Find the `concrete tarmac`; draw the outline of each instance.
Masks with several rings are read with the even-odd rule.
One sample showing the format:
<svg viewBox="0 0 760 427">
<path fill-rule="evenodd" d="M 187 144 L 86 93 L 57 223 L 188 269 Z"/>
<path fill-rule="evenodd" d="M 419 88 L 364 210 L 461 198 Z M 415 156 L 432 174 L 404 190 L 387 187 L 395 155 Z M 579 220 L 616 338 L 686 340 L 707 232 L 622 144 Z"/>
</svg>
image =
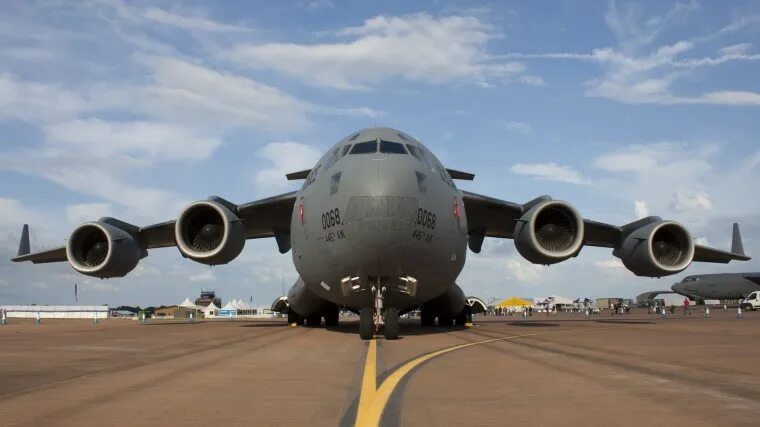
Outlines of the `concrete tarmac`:
<svg viewBox="0 0 760 427">
<path fill-rule="evenodd" d="M 339 425 L 501 425 L 523 423 L 535 425 L 755 425 L 760 405 L 760 377 L 757 373 L 760 353 L 760 313 L 748 313 L 739 321 L 734 310 L 717 309 L 707 319 L 700 310 L 684 317 L 679 311 L 665 319 L 642 312 L 617 316 L 603 314 L 587 318 L 581 314 L 535 315 L 527 320 L 516 317 L 476 317 L 473 329 L 421 328 L 415 319 L 402 323 L 401 339 L 387 342 L 380 337 L 369 343 L 359 340 L 356 318 L 345 319 L 338 329 L 288 327 L 283 320 L 255 321 L 140 322 L 112 319 L 95 324 L 84 320 L 46 320 L 40 326 L 27 319 L 10 319 L 10 325 L 0 326 L 0 425 L 288 425 L 332 426 Z"/>
</svg>

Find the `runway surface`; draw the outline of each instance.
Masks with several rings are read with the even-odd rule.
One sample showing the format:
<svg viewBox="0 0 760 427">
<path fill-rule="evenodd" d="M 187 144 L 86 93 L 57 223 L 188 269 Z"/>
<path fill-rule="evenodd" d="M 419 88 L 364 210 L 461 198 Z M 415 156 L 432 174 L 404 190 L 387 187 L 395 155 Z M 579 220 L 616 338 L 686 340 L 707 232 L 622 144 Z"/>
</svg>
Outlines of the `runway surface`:
<svg viewBox="0 0 760 427">
<path fill-rule="evenodd" d="M 528 320 L 506 317 L 476 317 L 473 329 L 420 328 L 415 320 L 402 324 L 402 340 L 361 342 L 354 319 L 334 330 L 288 327 L 284 321 L 140 322 L 114 319 L 95 324 L 79 320 L 45 320 L 39 326 L 28 320 L 12 319 L 10 325 L 0 326 L 0 425 L 159 425 L 386 425 L 499 425 L 523 423 L 538 425 L 562 424 L 665 425 L 756 425 L 755 415 L 760 409 L 760 376 L 756 374 L 760 353 L 760 313 L 748 313 L 739 321 L 734 311 L 713 310 L 708 320 L 700 311 L 689 316 L 671 315 L 666 319 L 645 312 L 619 316 L 602 315 L 585 318 L 582 314 L 536 315 Z"/>
</svg>

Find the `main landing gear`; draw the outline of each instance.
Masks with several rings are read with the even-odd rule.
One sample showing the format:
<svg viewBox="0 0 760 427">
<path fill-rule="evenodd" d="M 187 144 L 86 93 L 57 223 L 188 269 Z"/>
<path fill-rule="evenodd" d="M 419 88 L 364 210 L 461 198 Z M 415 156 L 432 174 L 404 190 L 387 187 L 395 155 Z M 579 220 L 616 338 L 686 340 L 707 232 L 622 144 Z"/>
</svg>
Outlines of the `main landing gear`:
<svg viewBox="0 0 760 427">
<path fill-rule="evenodd" d="M 384 334 L 386 339 L 391 340 L 397 339 L 399 335 L 399 310 L 395 307 L 391 307 L 383 308 L 383 299 L 386 288 L 378 283 L 378 286 L 373 286 L 371 290 L 374 294 L 374 309 L 370 307 L 365 307 L 360 310 L 360 338 L 364 340 L 369 340 L 373 338 L 374 334 L 380 331 L 380 327 L 384 325 Z"/>
</svg>

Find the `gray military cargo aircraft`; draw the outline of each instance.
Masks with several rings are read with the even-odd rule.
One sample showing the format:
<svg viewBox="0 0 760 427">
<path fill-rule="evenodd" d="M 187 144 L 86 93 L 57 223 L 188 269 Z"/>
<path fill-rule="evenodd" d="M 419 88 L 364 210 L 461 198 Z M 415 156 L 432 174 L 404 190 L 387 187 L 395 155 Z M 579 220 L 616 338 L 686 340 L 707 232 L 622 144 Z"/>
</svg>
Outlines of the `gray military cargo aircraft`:
<svg viewBox="0 0 760 427">
<path fill-rule="evenodd" d="M 710 274 L 687 276 L 680 282 L 676 283 L 671 287 L 672 291 L 689 298 L 698 302 L 710 299 L 729 300 L 746 298 L 752 292 L 760 290 L 760 272 L 752 273 L 734 273 Z"/>
<path fill-rule="evenodd" d="M 753 273 L 736 273 L 708 274 L 687 276 L 680 282 L 673 284 L 670 290 L 698 302 L 703 302 L 707 299 L 719 299 L 724 300 L 745 298 L 752 292 L 760 290 L 760 272 Z M 733 228 L 732 245 L 731 252 L 743 254 L 744 251 L 738 224 L 734 223 Z"/>
<path fill-rule="evenodd" d="M 79 273 L 102 278 L 122 277 L 131 271 L 150 249 L 176 246 L 184 257 L 209 265 L 227 264 L 239 255 L 247 239 L 274 237 L 281 254 L 292 250 L 293 263 L 300 276 L 287 295 L 289 322 L 310 325 L 337 325 L 340 307 L 355 311 L 360 314 L 360 338 L 369 339 L 383 327 L 385 338 L 394 339 L 399 335 L 398 315 L 419 308 L 423 325 L 463 325 L 471 321 L 464 293 L 455 282 L 464 265 L 467 247 L 478 254 L 485 237 L 513 239 L 518 252 L 532 263 L 550 265 L 576 256 L 584 245 L 610 248 L 631 272 L 639 276 L 659 277 L 679 273 L 694 261 L 726 263 L 732 260 L 749 260 L 746 255 L 696 245 L 683 225 L 651 216 L 620 227 L 584 219 L 572 205 L 543 195 L 522 205 L 456 189 L 455 180 L 473 180 L 474 174 L 444 168 L 435 156 L 417 139 L 391 128 L 371 128 L 352 133 L 332 147 L 312 169 L 287 174 L 288 180 L 305 180 L 300 190 L 238 205 L 216 196 L 190 204 L 173 220 L 141 228 L 110 217 L 76 226 L 64 247 L 29 254 L 28 233 L 24 234 L 16 260 L 36 263 L 67 262 Z"/>
</svg>

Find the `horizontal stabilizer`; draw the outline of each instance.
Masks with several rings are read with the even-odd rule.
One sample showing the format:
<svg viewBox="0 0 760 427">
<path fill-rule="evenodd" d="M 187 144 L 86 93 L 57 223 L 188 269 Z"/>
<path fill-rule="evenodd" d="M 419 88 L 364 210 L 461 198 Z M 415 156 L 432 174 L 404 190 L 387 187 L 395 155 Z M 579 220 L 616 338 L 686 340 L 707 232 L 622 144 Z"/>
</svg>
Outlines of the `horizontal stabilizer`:
<svg viewBox="0 0 760 427">
<path fill-rule="evenodd" d="M 287 180 L 301 180 L 306 179 L 309 174 L 311 171 L 311 169 L 305 169 L 307 170 L 303 170 L 295 172 L 287 173 L 286 176 Z"/>
<path fill-rule="evenodd" d="M 470 181 L 474 180 L 475 174 L 456 170 L 447 168 L 448 169 L 446 169 L 452 179 L 462 180 L 466 180 Z"/>
</svg>

